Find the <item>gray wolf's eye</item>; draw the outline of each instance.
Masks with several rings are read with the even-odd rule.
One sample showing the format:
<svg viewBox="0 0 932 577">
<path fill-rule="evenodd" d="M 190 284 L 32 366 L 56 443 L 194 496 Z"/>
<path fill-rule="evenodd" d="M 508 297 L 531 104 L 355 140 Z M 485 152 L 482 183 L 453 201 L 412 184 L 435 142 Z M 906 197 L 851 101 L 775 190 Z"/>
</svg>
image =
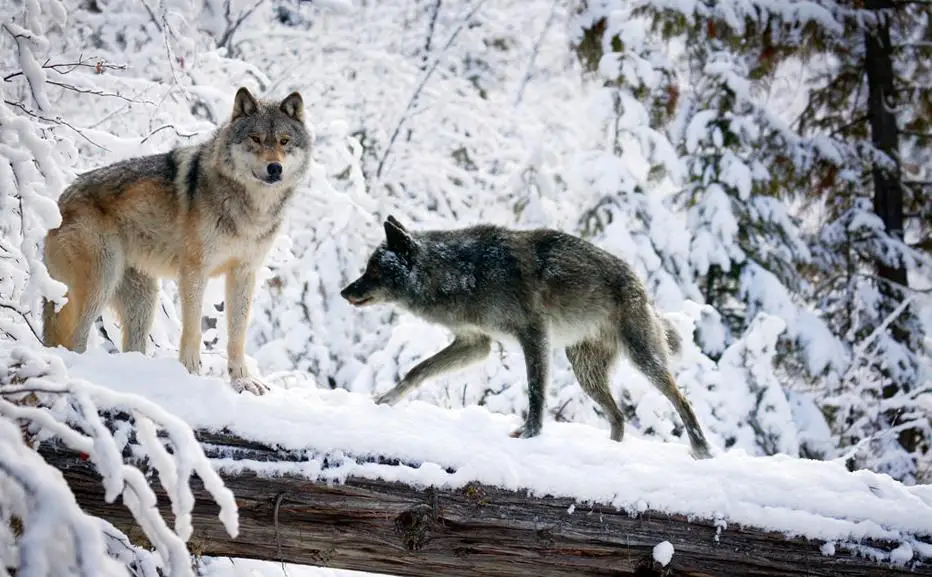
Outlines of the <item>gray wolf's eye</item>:
<svg viewBox="0 0 932 577">
<path fill-rule="evenodd" d="M 282 136 L 279 141 L 281 146 L 283 146 L 287 145 L 290 141 L 290 137 L 286 136 Z"/>
<path fill-rule="evenodd" d="M 262 140 L 260 136 L 256 134 L 250 134 L 249 136 L 252 141 L 253 142 L 257 144 L 261 144 Z"/>
</svg>

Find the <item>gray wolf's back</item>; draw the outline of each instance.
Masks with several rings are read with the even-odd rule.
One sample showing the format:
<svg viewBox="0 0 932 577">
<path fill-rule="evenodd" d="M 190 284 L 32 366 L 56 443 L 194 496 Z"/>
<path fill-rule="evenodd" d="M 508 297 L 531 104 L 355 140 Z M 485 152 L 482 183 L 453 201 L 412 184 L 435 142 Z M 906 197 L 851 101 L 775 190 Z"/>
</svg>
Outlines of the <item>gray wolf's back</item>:
<svg viewBox="0 0 932 577">
<path fill-rule="evenodd" d="M 170 152 L 127 159 L 80 174 L 62 195 L 59 202 L 63 204 L 77 197 L 87 197 L 104 198 L 117 195 L 141 183 L 147 183 L 151 185 L 150 189 L 172 189 L 178 168 L 174 156 L 174 152 Z"/>
</svg>

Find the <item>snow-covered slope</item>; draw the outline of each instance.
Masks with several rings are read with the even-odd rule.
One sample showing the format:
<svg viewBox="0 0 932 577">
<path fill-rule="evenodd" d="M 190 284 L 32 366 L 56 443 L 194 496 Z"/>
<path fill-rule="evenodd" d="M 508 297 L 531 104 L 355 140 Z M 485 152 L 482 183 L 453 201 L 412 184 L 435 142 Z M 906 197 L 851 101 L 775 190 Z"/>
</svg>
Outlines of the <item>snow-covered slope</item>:
<svg viewBox="0 0 932 577">
<path fill-rule="evenodd" d="M 226 429 L 239 436 L 286 449 L 306 451 L 310 459 L 301 463 L 268 463 L 216 460 L 214 466 L 225 470 L 252 469 L 265 474 L 293 473 L 338 481 L 349 476 L 395 480 L 415 485 L 454 488 L 476 481 L 506 488 L 609 504 L 635 512 L 651 510 L 742 524 L 815 539 L 843 546 L 868 538 L 900 542 L 905 558 L 932 558 L 932 546 L 922 543 L 932 536 L 932 486 L 905 486 L 887 476 L 865 471 L 847 472 L 842 464 L 777 456 L 756 458 L 737 451 L 720 451 L 713 460 L 692 461 L 685 445 L 661 443 L 629 435 L 620 445 L 609 440 L 605 431 L 587 425 L 547 422 L 542 436 L 528 440 L 513 439 L 507 434 L 520 424 L 516 416 L 494 414 L 476 405 L 453 411 L 419 401 L 403 402 L 396 407 L 376 406 L 369 397 L 341 390 L 322 389 L 292 373 L 272 378 L 273 390 L 265 396 L 237 395 L 219 378 L 188 376 L 174 359 L 144 359 L 141 355 L 94 352 L 82 355 L 56 350 L 72 377 L 87 379 L 114 390 L 142 394 L 198 429 Z M 375 455 L 402 460 L 407 466 L 378 465 L 364 460 Z M 322 458 L 343 455 L 343 466 L 321 469 Z"/>
</svg>

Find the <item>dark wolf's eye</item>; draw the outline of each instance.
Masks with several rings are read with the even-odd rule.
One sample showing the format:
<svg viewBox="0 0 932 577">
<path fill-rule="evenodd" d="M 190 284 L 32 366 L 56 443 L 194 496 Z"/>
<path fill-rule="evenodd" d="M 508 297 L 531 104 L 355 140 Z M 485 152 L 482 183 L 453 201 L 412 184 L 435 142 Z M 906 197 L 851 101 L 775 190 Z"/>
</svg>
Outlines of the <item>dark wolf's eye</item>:
<svg viewBox="0 0 932 577">
<path fill-rule="evenodd" d="M 370 264 L 367 268 L 366 275 L 374 279 L 378 279 L 380 276 L 380 270 L 378 264 Z"/>
<path fill-rule="evenodd" d="M 250 134 L 250 138 L 253 142 L 257 144 L 261 144 L 262 140 L 260 136 L 255 134 Z"/>
<path fill-rule="evenodd" d="M 290 142 L 290 138 L 286 136 L 282 136 L 279 141 L 281 146 L 285 146 L 286 145 Z"/>
</svg>

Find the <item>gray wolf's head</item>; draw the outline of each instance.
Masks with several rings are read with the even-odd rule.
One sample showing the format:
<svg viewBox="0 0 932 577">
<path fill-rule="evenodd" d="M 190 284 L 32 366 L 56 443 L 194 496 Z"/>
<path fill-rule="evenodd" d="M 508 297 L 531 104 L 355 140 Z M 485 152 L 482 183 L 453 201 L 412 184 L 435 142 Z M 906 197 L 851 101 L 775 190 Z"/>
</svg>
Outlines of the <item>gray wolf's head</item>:
<svg viewBox="0 0 932 577">
<path fill-rule="evenodd" d="M 403 299 L 411 287 L 411 272 L 421 248 L 418 242 L 397 219 L 390 215 L 384 223 L 386 239 L 374 252 L 369 259 L 364 273 L 340 292 L 341 296 L 356 307 L 379 303 L 396 302 Z"/>
<path fill-rule="evenodd" d="M 297 92 L 292 93 L 279 102 L 257 101 L 246 87 L 241 87 L 236 93 L 233 110 L 224 141 L 226 162 L 230 176 L 253 189 L 256 185 L 293 187 L 305 174 L 310 163 L 311 136 L 304 122 L 304 106 L 302 96 Z"/>
</svg>

